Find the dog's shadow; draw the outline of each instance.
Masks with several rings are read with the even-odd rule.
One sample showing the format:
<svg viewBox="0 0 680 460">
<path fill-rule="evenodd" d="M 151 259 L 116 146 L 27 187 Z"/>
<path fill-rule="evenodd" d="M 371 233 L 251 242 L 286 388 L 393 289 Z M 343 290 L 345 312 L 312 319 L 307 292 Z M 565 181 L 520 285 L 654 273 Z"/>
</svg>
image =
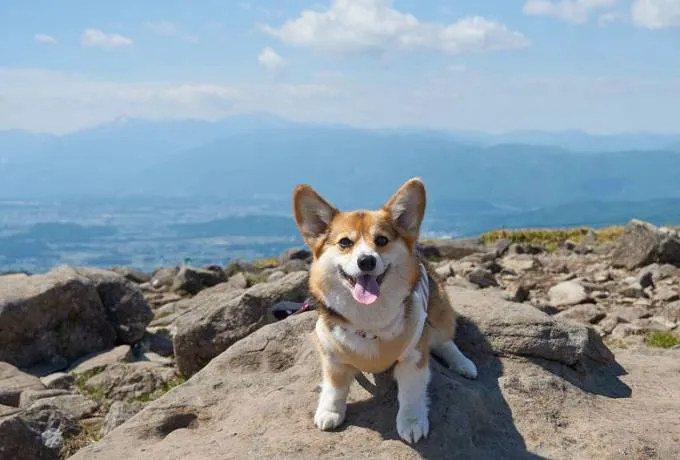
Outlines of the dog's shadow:
<svg viewBox="0 0 680 460">
<path fill-rule="evenodd" d="M 499 380 L 504 374 L 503 362 L 496 356 L 488 352 L 490 348 L 483 335 L 471 322 L 464 322 L 465 334 L 458 345 L 478 365 L 479 375 L 476 380 L 469 380 L 450 370 L 436 359 L 431 360 L 432 377 L 429 388 L 430 408 L 430 428 L 428 438 L 410 445 L 422 458 L 527 459 L 540 459 L 545 458 L 528 451 L 525 441 L 515 424 L 512 411 L 501 390 Z M 389 372 L 373 375 L 374 384 L 364 376 L 359 376 L 359 384 L 373 395 L 367 400 L 348 403 L 346 420 L 339 429 L 343 430 L 352 425 L 370 429 L 380 433 L 383 439 L 401 442 L 396 429 L 396 417 L 398 408 L 396 383 Z M 630 389 L 617 378 L 623 370 L 615 365 L 599 369 L 594 374 L 596 378 L 556 363 L 540 360 L 529 360 L 552 374 L 564 379 L 587 392 L 616 398 L 630 396 Z M 531 405 L 531 395 L 526 402 Z"/>
</svg>

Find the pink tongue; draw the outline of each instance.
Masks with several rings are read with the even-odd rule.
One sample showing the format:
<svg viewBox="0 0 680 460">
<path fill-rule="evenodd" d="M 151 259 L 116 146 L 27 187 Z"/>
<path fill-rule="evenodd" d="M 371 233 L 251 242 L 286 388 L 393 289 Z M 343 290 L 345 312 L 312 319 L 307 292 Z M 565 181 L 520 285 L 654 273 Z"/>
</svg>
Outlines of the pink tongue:
<svg viewBox="0 0 680 460">
<path fill-rule="evenodd" d="M 379 298 L 379 287 L 375 278 L 367 275 L 362 275 L 357 278 L 357 282 L 352 290 L 353 297 L 357 302 L 368 305 L 373 303 Z"/>
</svg>

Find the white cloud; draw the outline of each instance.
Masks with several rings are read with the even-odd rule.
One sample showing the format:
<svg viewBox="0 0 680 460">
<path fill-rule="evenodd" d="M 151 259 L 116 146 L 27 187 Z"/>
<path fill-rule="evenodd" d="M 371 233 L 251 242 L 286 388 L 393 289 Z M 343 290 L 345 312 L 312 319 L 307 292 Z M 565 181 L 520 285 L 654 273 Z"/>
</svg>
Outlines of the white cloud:
<svg viewBox="0 0 680 460">
<path fill-rule="evenodd" d="M 540 0 L 527 0 L 523 7 L 523 12 L 528 15 L 545 16 L 557 18 L 568 22 L 580 24 L 586 23 L 590 18 L 591 13 L 595 11 L 612 7 L 616 4 L 618 0 L 562 0 L 558 1 Z"/>
<path fill-rule="evenodd" d="M 680 0 L 635 0 L 631 10 L 631 14 L 634 24 L 640 27 L 651 29 L 659 29 L 680 27 Z"/>
<path fill-rule="evenodd" d="M 149 118 L 187 118 L 216 119 L 230 112 L 243 93 L 239 89 L 226 84 L 199 82 L 121 82 L 91 79 L 80 75 L 54 71 L 23 69 L 0 69 L 0 129 L 23 129 L 58 133 L 71 131 L 106 122 L 124 114 L 132 117 Z"/>
<path fill-rule="evenodd" d="M 132 39 L 114 33 L 110 34 L 105 33 L 97 29 L 88 28 L 84 30 L 81 36 L 81 41 L 84 46 L 93 47 L 111 48 L 125 46 L 129 46 L 133 44 Z"/>
<path fill-rule="evenodd" d="M 680 117 L 680 78 L 652 78 L 548 76 L 478 72 L 471 68 L 464 72 L 450 72 L 443 67 L 435 76 L 428 72 L 424 74 L 396 75 L 392 72 L 376 72 L 369 78 L 345 79 L 341 81 L 315 81 L 287 83 L 235 83 L 221 80 L 191 79 L 172 81 L 114 81 L 89 78 L 81 75 L 55 71 L 0 68 L 0 128 L 62 133 L 110 121 L 122 115 L 151 119 L 195 119 L 214 120 L 238 112 L 268 112 L 298 121 L 340 123 L 368 127 L 416 125 L 442 129 L 495 131 L 583 129 L 594 132 L 631 131 L 677 131 L 677 121 Z"/>
<path fill-rule="evenodd" d="M 34 35 L 34 41 L 40 44 L 56 45 L 58 42 L 56 38 L 50 35 L 44 34 L 39 34 L 41 33 Z"/>
<path fill-rule="evenodd" d="M 257 58 L 259 63 L 268 71 L 274 73 L 281 71 L 285 67 L 286 63 L 285 59 L 283 58 L 270 47 L 265 47 L 259 54 Z"/>
<path fill-rule="evenodd" d="M 449 53 L 459 53 L 506 50 L 522 48 L 529 45 L 528 39 L 518 32 L 512 31 L 503 24 L 477 16 L 466 17 L 448 25 L 440 23 L 421 21 L 411 14 L 402 12 L 392 7 L 392 0 L 334 0 L 328 10 L 322 11 L 304 10 L 297 19 L 287 21 L 278 28 L 267 25 L 263 26 L 264 31 L 290 45 L 313 48 L 329 52 L 379 54 L 401 50 L 429 49 Z"/>
</svg>

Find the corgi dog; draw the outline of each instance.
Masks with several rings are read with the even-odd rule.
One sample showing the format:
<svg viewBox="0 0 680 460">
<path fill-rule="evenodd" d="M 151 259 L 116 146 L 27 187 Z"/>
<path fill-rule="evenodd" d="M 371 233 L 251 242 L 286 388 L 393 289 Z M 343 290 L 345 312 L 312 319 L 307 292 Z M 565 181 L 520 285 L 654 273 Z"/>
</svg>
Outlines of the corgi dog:
<svg viewBox="0 0 680 460">
<path fill-rule="evenodd" d="M 462 353 L 453 341 L 457 322 L 457 314 L 452 307 L 441 280 L 416 248 L 426 207 L 426 189 L 420 178 L 412 178 L 403 184 L 379 210 L 341 211 L 321 196 L 309 184 L 298 185 L 293 191 L 293 210 L 296 224 L 313 257 L 310 269 L 309 289 L 318 306 L 319 315 L 313 335 L 320 358 L 323 376 L 314 422 L 320 430 L 333 430 L 344 422 L 346 411 L 346 401 L 352 381 L 360 373 L 381 373 L 391 369 L 398 386 L 398 412 L 396 418 L 396 429 L 401 439 L 410 444 L 426 438 L 429 432 L 429 403 L 427 393 L 430 377 L 430 352 L 441 358 L 449 367 L 464 377 L 474 379 L 478 376 L 475 364 Z"/>
</svg>

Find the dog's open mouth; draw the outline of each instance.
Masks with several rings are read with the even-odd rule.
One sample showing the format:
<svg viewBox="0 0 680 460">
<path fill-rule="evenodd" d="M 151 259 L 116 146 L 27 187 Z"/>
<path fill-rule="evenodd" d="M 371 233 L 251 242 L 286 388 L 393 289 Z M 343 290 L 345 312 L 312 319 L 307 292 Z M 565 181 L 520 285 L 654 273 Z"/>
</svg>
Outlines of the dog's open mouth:
<svg viewBox="0 0 680 460">
<path fill-rule="evenodd" d="M 338 269 L 341 275 L 346 282 L 356 301 L 363 304 L 372 304 L 377 300 L 380 294 L 380 287 L 390 267 L 388 266 L 383 273 L 378 276 L 368 275 L 361 275 L 357 277 L 353 277 L 348 274 L 338 265 Z"/>
</svg>

